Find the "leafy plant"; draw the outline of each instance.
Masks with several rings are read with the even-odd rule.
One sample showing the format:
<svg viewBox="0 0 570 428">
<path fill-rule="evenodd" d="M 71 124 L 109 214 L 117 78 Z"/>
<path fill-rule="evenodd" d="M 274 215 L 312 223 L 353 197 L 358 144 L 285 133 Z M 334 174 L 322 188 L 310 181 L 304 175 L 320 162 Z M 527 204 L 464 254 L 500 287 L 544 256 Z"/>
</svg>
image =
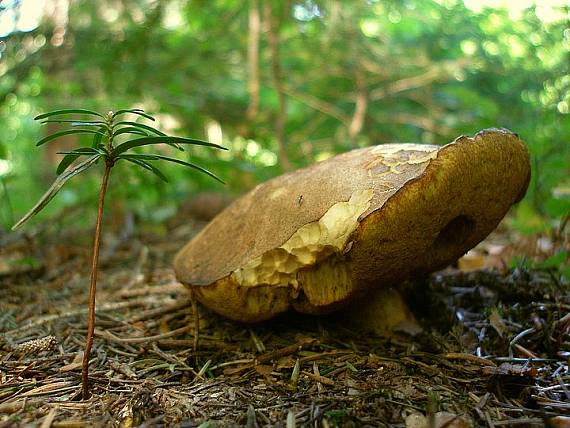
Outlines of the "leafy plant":
<svg viewBox="0 0 570 428">
<path fill-rule="evenodd" d="M 209 171 L 195 164 L 175 158 L 156 153 L 137 153 L 132 150 L 144 146 L 167 145 L 183 152 L 183 145 L 198 145 L 227 150 L 218 145 L 195 139 L 168 136 L 154 127 L 134 121 L 124 120 L 124 115 L 135 115 L 151 121 L 155 119 L 140 109 L 124 109 L 104 114 L 95 111 L 83 109 L 65 109 L 48 112 L 37 116 L 34 120 L 40 120 L 42 124 L 53 123 L 69 125 L 70 129 L 59 131 L 49 135 L 38 141 L 36 145 L 40 146 L 66 136 L 76 134 L 92 136 L 90 146 L 81 146 L 65 152 L 58 152 L 64 156 L 57 167 L 57 178 L 36 204 L 12 229 L 16 229 L 39 212 L 48 204 L 67 181 L 101 162 L 105 165 L 99 195 L 97 216 L 93 248 L 90 280 L 87 334 L 82 365 L 82 392 L 84 400 L 89 397 L 88 367 L 95 326 L 95 302 L 102 221 L 105 197 L 111 170 L 119 161 L 123 160 L 153 173 L 164 181 L 168 181 L 164 173 L 153 164 L 157 161 L 170 162 L 195 169 L 223 183 L 219 178 Z M 67 119 L 71 114 L 89 118 L 78 118 Z"/>
<path fill-rule="evenodd" d="M 0 200 L 2 200 L 2 205 L 6 207 L 2 210 L 0 210 L 0 220 L 3 220 L 4 215 L 4 211 L 6 211 L 6 217 L 8 218 L 9 224 L 13 223 L 13 209 L 11 199 L 8 190 L 6 182 L 10 174 L 10 161 L 6 158 L 8 158 L 8 153 L 6 148 L 2 141 L 0 141 L 0 196 L 1 194 Z M 4 231 L 2 225 L 0 222 L 0 231 Z"/>
<path fill-rule="evenodd" d="M 550 272 L 555 279 L 554 282 L 557 283 L 562 279 L 566 284 L 570 284 L 570 262 L 569 264 L 570 256 L 569 251 L 565 250 L 560 250 L 544 260 L 540 261 L 529 259 L 525 257 L 514 257 L 510 264 L 511 268 L 522 268 L 545 271 Z"/>
</svg>

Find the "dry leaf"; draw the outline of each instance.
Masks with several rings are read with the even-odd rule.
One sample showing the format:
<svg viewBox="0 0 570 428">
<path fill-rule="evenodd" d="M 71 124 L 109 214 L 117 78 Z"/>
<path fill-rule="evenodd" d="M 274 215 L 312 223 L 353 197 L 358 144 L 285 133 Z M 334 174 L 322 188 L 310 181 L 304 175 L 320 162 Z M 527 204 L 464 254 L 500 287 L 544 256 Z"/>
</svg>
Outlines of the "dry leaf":
<svg viewBox="0 0 570 428">
<path fill-rule="evenodd" d="M 499 335 L 501 338 L 508 334 L 509 331 L 507 326 L 504 322 L 497 309 L 498 308 L 493 308 L 491 313 L 489 317 L 489 321 L 491 325 Z"/>
<path fill-rule="evenodd" d="M 484 268 L 486 260 L 485 255 L 475 250 L 471 250 L 466 254 L 458 260 L 458 267 L 461 271 L 466 272 L 472 271 Z"/>
<path fill-rule="evenodd" d="M 259 374 L 263 375 L 264 376 L 268 376 L 272 373 L 273 369 L 273 366 L 269 365 L 268 365 L 259 364 L 255 366 L 255 371 Z"/>
<path fill-rule="evenodd" d="M 77 353 L 72 362 L 64 366 L 59 369 L 60 372 L 67 372 L 79 369 L 82 367 L 83 351 L 81 351 Z"/>
<path fill-rule="evenodd" d="M 471 421 L 464 416 L 457 415 L 447 412 L 438 412 L 431 418 L 418 413 L 414 413 L 405 418 L 405 422 L 406 428 L 470 428 L 472 425 Z"/>
</svg>

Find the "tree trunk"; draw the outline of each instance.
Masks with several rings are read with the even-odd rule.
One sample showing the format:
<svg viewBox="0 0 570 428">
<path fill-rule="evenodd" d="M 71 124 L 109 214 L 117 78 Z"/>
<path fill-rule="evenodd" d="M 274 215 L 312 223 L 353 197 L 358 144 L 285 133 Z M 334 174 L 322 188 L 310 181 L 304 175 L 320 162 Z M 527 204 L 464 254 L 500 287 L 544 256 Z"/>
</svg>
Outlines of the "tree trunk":
<svg viewBox="0 0 570 428">
<path fill-rule="evenodd" d="M 365 119 L 368 105 L 368 91 L 364 73 L 360 68 L 356 72 L 356 84 L 357 88 L 355 109 L 349 127 L 349 135 L 352 145 L 356 145 L 358 136 L 363 128 L 364 120 Z"/>
<path fill-rule="evenodd" d="M 249 17 L 248 59 L 248 81 L 249 103 L 246 115 L 249 121 L 255 120 L 259 111 L 260 88 L 259 75 L 259 48 L 260 28 L 261 26 L 258 0 L 250 0 Z"/>
<path fill-rule="evenodd" d="M 281 166 L 284 171 L 291 171 L 291 166 L 287 151 L 285 136 L 286 110 L 286 101 L 279 55 L 279 29 L 280 25 L 279 21 L 275 16 L 272 10 L 272 3 L 267 1 L 265 10 L 268 27 L 268 35 L 272 66 L 272 75 L 274 86 L 278 99 L 278 108 L 275 125 L 276 131 L 276 136 L 279 148 L 279 157 Z"/>
</svg>

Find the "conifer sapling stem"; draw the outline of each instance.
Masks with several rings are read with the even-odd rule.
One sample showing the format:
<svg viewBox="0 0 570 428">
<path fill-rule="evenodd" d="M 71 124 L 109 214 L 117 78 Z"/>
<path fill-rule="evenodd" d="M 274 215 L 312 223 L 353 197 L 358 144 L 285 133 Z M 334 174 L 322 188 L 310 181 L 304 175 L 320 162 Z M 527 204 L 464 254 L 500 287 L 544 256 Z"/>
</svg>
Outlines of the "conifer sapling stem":
<svg viewBox="0 0 570 428">
<path fill-rule="evenodd" d="M 224 147 L 200 140 L 168 136 L 152 126 L 134 121 L 120 121 L 117 117 L 131 114 L 154 122 L 154 118 L 140 109 L 123 109 L 115 112 L 111 111 L 104 115 L 95 111 L 83 109 L 61 109 L 39 115 L 34 119 L 42 120 L 42 124 L 53 123 L 70 125 L 70 129 L 56 132 L 41 139 L 36 145 L 40 146 L 65 136 L 78 134 L 91 136 L 91 145 L 77 147 L 72 150 L 58 153 L 64 155 L 56 170 L 58 176 L 51 186 L 30 211 L 11 228 L 15 229 L 41 211 L 51 200 L 68 180 L 97 164 L 100 159 L 104 161 L 105 166 L 99 194 L 96 224 L 94 235 L 88 306 L 87 332 L 82 365 L 82 397 L 87 400 L 90 396 L 89 379 L 89 362 L 94 336 L 98 264 L 105 199 L 111 170 L 120 159 L 153 173 L 165 182 L 169 181 L 162 171 L 152 164 L 157 161 L 171 162 L 198 170 L 223 183 L 219 178 L 209 171 L 191 162 L 166 156 L 160 153 L 136 152 L 132 150 L 151 145 L 166 145 L 184 152 L 183 145 L 197 145 L 226 150 Z M 60 119 L 70 115 L 82 115 L 81 119 Z M 118 136 L 129 138 L 116 142 Z"/>
<path fill-rule="evenodd" d="M 102 225 L 105 197 L 110 173 L 113 166 L 113 162 L 106 162 L 102 183 L 100 189 L 98 203 L 98 209 L 93 247 L 90 282 L 88 306 L 87 333 L 83 358 L 82 365 L 82 393 L 83 399 L 89 399 L 89 384 L 88 373 L 90 356 L 93 342 L 95 322 L 96 288 L 97 286 L 98 264 Z"/>
</svg>

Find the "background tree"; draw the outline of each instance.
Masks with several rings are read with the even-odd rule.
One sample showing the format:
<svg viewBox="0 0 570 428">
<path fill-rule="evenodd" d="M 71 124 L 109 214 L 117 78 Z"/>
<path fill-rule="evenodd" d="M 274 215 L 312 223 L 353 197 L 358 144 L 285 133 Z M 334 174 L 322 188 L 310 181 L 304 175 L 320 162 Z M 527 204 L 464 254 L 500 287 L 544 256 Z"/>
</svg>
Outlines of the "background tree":
<svg viewBox="0 0 570 428">
<path fill-rule="evenodd" d="M 74 104 L 105 111 L 109 105 L 143 109 L 156 113 L 160 128 L 172 133 L 195 135 L 232 148 L 228 154 L 197 153 L 206 168 L 227 171 L 228 189 L 236 194 L 288 168 L 288 160 L 293 169 L 355 146 L 394 142 L 445 143 L 463 133 L 470 134 L 489 126 L 505 126 L 519 133 L 528 144 L 533 157 L 533 179 L 529 196 L 517 211 L 519 229 L 530 232 L 544 231 L 570 210 L 568 194 L 570 75 L 568 6 L 541 5 L 511 10 L 467 7 L 463 2 L 453 0 L 356 2 L 345 0 L 270 1 L 270 15 L 265 2 L 116 0 L 22 0 L 3 3 L 4 34 L 0 42 L 0 119 L 4 125 L 0 131 L 6 183 L 16 212 L 22 213 L 30 194 L 40 196 L 39 182 L 52 173 L 49 156 L 42 160 L 30 148 L 42 131 L 30 121 L 35 112 Z M 191 180 L 180 170 L 173 177 L 174 186 L 167 188 L 141 175 L 130 172 L 124 186 L 117 190 L 129 203 L 127 207 L 147 219 L 161 220 L 174 212 L 176 204 L 197 187 L 210 186 L 206 179 Z M 79 188 L 70 187 L 52 213 L 86 199 Z M 21 24 L 32 4 L 42 13 L 37 26 Z M 159 202 L 169 201 L 166 209 L 152 209 Z M 9 217 L 2 199 L 3 223 Z"/>
</svg>

